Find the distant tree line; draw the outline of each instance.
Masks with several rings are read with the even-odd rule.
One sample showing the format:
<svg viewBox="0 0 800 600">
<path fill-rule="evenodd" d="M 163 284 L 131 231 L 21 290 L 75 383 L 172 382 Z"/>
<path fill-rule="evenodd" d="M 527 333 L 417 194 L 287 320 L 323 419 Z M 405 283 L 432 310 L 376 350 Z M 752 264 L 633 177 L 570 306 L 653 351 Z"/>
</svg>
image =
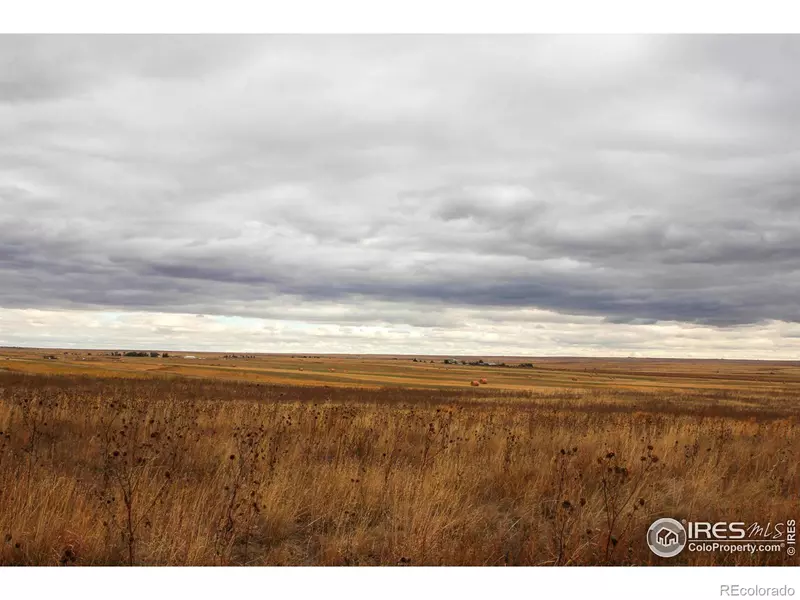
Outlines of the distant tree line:
<svg viewBox="0 0 800 600">
<path fill-rule="evenodd" d="M 124 352 L 114 351 L 107 354 L 110 356 L 123 357 L 141 357 L 158 358 L 160 357 L 165 358 L 169 358 L 169 353 L 166 352 L 162 353 L 151 351 L 130 351 Z"/>
<path fill-rule="evenodd" d="M 528 363 L 508 364 L 504 362 L 487 362 L 482 359 L 475 361 L 468 361 L 451 358 L 447 358 L 442 361 L 445 364 L 452 365 L 475 366 L 501 367 L 516 368 L 534 368 L 533 363 Z"/>
</svg>

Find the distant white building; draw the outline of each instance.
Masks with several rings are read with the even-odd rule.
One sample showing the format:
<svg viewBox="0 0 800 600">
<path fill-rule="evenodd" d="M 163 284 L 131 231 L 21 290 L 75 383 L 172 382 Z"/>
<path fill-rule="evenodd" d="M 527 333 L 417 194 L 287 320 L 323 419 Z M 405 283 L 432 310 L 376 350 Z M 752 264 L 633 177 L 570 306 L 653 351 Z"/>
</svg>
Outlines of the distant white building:
<svg viewBox="0 0 800 600">
<path fill-rule="evenodd" d="M 188 355 L 183 357 L 185 359 L 196 359 L 197 357 L 192 355 Z"/>
</svg>

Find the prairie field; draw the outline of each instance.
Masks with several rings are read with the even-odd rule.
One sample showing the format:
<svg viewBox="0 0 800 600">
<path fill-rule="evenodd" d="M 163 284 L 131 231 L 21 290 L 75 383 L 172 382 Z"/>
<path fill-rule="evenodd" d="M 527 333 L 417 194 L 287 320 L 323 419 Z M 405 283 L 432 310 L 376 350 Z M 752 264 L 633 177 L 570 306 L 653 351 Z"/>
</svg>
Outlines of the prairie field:
<svg viewBox="0 0 800 600">
<path fill-rule="evenodd" d="M 657 518 L 774 523 L 797 518 L 800 506 L 799 365 L 791 363 L 601 359 L 501 359 L 507 366 L 444 365 L 441 357 L 254 356 L 229 358 L 217 353 L 148 358 L 112 357 L 105 351 L 2 350 L 0 359 L 0 565 L 797 565 L 797 558 L 785 552 L 685 552 L 668 560 L 653 555 L 644 541 L 647 528 Z"/>
</svg>

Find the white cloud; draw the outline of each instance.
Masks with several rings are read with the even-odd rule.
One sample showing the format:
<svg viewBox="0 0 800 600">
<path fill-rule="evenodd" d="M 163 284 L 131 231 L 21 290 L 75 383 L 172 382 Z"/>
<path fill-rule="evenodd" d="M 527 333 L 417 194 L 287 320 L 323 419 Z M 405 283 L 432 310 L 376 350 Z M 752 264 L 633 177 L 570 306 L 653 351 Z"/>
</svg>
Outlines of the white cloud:
<svg viewBox="0 0 800 600">
<path fill-rule="evenodd" d="M 55 314 L 115 314 L 114 327 L 152 328 L 187 341 L 220 340 L 240 324 L 163 324 L 165 314 L 256 319 L 288 347 L 297 342 L 364 351 L 379 343 L 412 351 L 409 341 L 448 352 L 486 347 L 504 353 L 786 353 L 790 355 L 794 338 L 775 336 L 800 321 L 798 309 L 800 154 L 798 150 L 800 86 L 794 76 L 800 45 L 793 37 L 511 36 L 502 37 L 372 36 L 366 37 L 0 38 L 0 304 L 5 310 L 40 309 Z M 0 331 L 8 340 L 85 339 L 62 318 L 51 328 L 13 319 Z M 526 320 L 531 310 L 549 316 L 529 327 Z M 100 343 L 105 328 L 86 326 Z M 157 325 L 132 325 L 132 314 Z"/>
<path fill-rule="evenodd" d="M 271 319 L 213 316 L 201 318 L 193 314 L 141 312 L 113 312 L 76 310 L 0 309 L 0 346 L 31 345 L 40 347 L 214 351 L 372 353 L 550 356 L 611 356 L 767 359 L 793 359 L 800 351 L 800 327 L 780 322 L 723 329 L 674 323 L 638 325 L 608 323 L 597 317 L 571 317 L 545 311 L 515 309 L 488 313 L 472 309 L 442 309 L 441 319 L 447 326 L 421 326 L 373 322 L 357 323 L 358 309 L 330 311 L 328 319 L 315 312 L 313 321 L 301 320 L 302 312 L 291 312 L 283 319 Z"/>
</svg>

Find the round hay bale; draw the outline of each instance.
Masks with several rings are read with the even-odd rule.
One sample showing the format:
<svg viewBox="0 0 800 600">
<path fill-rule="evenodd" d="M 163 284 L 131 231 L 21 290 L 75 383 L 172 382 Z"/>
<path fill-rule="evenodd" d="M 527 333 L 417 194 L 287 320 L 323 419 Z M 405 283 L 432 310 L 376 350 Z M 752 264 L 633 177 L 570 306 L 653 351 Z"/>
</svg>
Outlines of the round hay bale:
<svg viewBox="0 0 800 600">
<path fill-rule="evenodd" d="M 481 378 L 480 380 L 480 384 L 487 384 L 488 382 L 486 378 Z"/>
<path fill-rule="evenodd" d="M 474 381 L 471 381 L 471 386 L 475 386 L 476 387 L 480 385 L 479 381 L 476 380 L 472 380 Z"/>
</svg>

